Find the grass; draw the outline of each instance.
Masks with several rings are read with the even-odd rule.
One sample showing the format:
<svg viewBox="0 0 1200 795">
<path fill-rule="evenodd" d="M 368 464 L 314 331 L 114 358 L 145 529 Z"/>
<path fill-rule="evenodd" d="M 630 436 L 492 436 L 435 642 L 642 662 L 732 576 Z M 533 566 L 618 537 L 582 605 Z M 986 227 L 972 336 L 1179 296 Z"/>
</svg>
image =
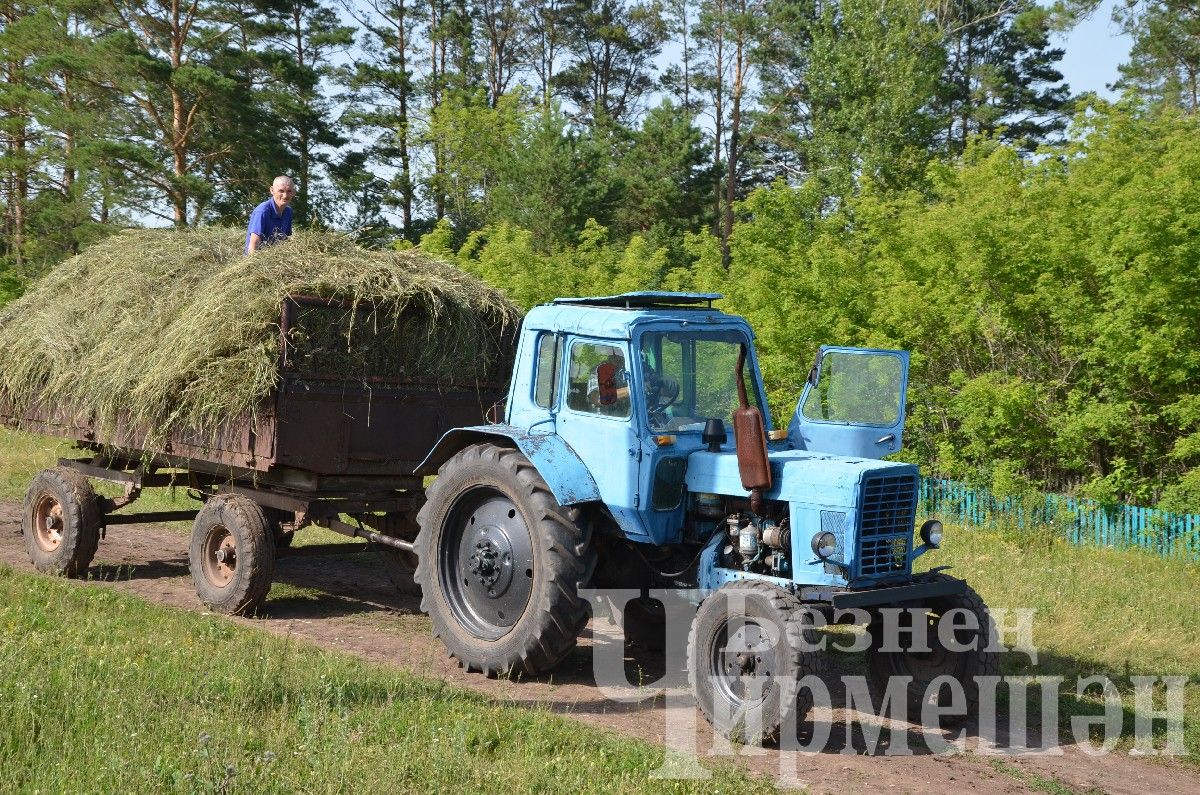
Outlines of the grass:
<svg viewBox="0 0 1200 795">
<path fill-rule="evenodd" d="M 459 688 L 366 664 L 356 658 L 239 627 L 223 619 L 155 606 L 108 589 L 86 587 L 53 578 L 18 574 L 0 565 L 0 623 L 5 639 L 0 649 L 0 763 L 7 791 L 90 792 L 495 792 L 518 791 L 623 792 L 630 790 L 760 792 L 771 787 L 731 768 L 719 767 L 710 782 L 657 781 L 649 776 L 664 758 L 661 748 L 585 726 L 541 710 L 506 705 Z"/>
<path fill-rule="evenodd" d="M 1065 677 L 1059 705 L 1061 737 L 1068 741 L 1070 716 L 1103 713 L 1099 698 L 1075 698 L 1074 687 L 1079 677 L 1102 673 L 1121 690 L 1126 708 L 1122 742 L 1118 747 L 1124 749 L 1132 744 L 1133 727 L 1131 675 L 1188 676 L 1191 680 L 1186 689 L 1184 725 L 1187 764 L 1200 767 L 1200 612 L 1196 596 L 1200 593 L 1200 566 L 1135 550 L 1124 550 L 1072 545 L 1045 532 L 948 527 L 944 549 L 919 559 L 924 566 L 952 565 L 951 574 L 969 581 L 991 607 L 1035 609 L 1033 640 L 1039 653 L 1037 666 L 1021 654 L 1005 654 L 1003 659 L 1004 675 Z M 1030 711 L 1030 726 L 1036 726 L 1037 713 Z M 1162 748 L 1163 739 L 1160 731 L 1155 747 Z M 1155 706 L 1162 706 L 1161 692 Z"/>
</svg>

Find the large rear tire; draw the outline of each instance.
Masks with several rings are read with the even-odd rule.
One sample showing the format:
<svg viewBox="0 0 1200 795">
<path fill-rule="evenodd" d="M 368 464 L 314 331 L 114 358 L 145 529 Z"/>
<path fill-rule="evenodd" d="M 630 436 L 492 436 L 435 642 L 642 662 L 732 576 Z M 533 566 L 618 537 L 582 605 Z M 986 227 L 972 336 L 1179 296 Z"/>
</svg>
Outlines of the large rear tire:
<svg viewBox="0 0 1200 795">
<path fill-rule="evenodd" d="M 484 443 L 465 448 L 442 465 L 418 517 L 420 532 L 417 541 L 418 565 L 415 579 L 422 591 L 422 609 L 431 616 L 434 633 L 467 670 L 478 670 L 489 675 L 505 673 L 539 674 L 553 668 L 573 647 L 589 616 L 589 604 L 577 592 L 589 582 L 596 561 L 588 529 L 579 523 L 577 510 L 560 505 L 535 467 L 517 450 Z"/>
<path fill-rule="evenodd" d="M 927 638 L 930 652 L 899 651 L 895 652 L 882 652 L 884 639 L 882 619 L 877 613 L 868 628 L 871 638 L 871 645 L 868 651 L 868 666 L 873 686 L 883 693 L 891 676 L 909 676 L 913 678 L 907 687 L 909 718 L 914 722 L 921 722 L 921 710 L 926 703 L 946 705 L 948 693 L 945 687 L 929 693 L 928 687 L 937 676 L 949 675 L 960 683 L 966 698 L 966 711 L 959 715 L 942 715 L 941 722 L 948 727 L 963 723 L 978 713 L 979 689 L 977 676 L 999 676 L 1000 668 L 999 654 L 991 640 L 995 632 L 994 624 L 983 600 L 973 589 L 966 585 L 963 593 L 933 598 L 928 601 L 925 619 L 928 623 Z M 975 617 L 976 630 L 957 628 L 953 632 L 957 643 L 968 648 L 964 651 L 948 649 L 939 640 L 939 624 L 943 617 L 952 609 L 965 609 Z M 952 577 L 940 573 L 933 576 L 933 581 L 954 581 Z M 911 633 L 902 633 L 902 638 L 911 639 Z"/>
<path fill-rule="evenodd" d="M 22 517 L 22 530 L 30 559 L 38 571 L 74 577 L 84 577 L 97 551 L 100 533 L 101 513 L 96 494 L 89 481 L 83 474 L 65 467 L 44 470 L 35 476 L 26 492 Z"/>
<path fill-rule="evenodd" d="M 812 615 L 793 594 L 766 582 L 740 581 L 726 584 L 703 600 L 692 624 L 688 645 L 688 681 L 704 715 L 717 731 L 737 742 L 754 745 L 777 740 L 785 724 L 793 727 L 807 715 L 814 704 L 810 688 L 798 689 L 796 684 L 805 675 L 823 676 L 827 664 L 824 653 L 818 649 Z"/>
<path fill-rule="evenodd" d="M 274 540 L 271 528 L 263 509 L 247 497 L 235 495 L 219 495 L 208 499 L 194 521 L 189 554 L 189 566 L 197 593 L 203 603 L 216 612 L 231 615 L 244 615 L 254 613 L 262 606 L 271 587 L 275 562 Z"/>
</svg>

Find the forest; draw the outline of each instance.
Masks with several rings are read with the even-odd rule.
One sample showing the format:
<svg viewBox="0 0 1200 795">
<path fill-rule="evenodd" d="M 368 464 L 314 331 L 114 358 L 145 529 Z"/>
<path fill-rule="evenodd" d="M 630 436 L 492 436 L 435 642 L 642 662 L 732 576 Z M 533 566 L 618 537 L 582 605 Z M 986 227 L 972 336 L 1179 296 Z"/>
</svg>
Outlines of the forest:
<svg viewBox="0 0 1200 795">
<path fill-rule="evenodd" d="M 297 225 L 346 231 L 370 247 L 421 247 L 489 280 L 525 307 L 561 295 L 644 289 L 700 289 L 724 293 L 723 307 L 752 321 L 776 419 L 786 421 L 820 343 L 901 347 L 914 352 L 905 455 L 931 473 L 1014 494 L 1040 489 L 1200 513 L 1200 7 L 1192 0 L 1116 0 L 1112 20 L 1133 42 L 1110 100 L 1073 91 L 1060 74 L 1059 34 L 1109 7 L 1098 0 L 343 0 L 0 0 L 0 304 L 83 247 L 129 226 L 242 225 L 277 173 L 295 177 Z"/>
</svg>

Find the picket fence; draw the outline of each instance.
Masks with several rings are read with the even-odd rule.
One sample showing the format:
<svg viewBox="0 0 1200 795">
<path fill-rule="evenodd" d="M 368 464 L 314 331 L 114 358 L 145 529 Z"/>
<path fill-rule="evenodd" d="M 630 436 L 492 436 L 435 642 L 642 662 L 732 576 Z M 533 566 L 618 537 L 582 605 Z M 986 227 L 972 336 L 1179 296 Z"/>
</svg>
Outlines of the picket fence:
<svg viewBox="0 0 1200 795">
<path fill-rule="evenodd" d="M 985 489 L 971 488 L 958 481 L 922 477 L 920 492 L 921 507 L 924 512 L 951 523 L 995 527 L 1003 524 L 1017 529 L 1052 528 L 1073 543 L 1123 548 L 1138 548 L 1166 557 L 1200 561 L 1200 515 L 1175 513 L 1123 504 L 1112 506 L 1102 505 L 1092 500 L 1049 494 L 1033 496 L 996 498 Z"/>
</svg>

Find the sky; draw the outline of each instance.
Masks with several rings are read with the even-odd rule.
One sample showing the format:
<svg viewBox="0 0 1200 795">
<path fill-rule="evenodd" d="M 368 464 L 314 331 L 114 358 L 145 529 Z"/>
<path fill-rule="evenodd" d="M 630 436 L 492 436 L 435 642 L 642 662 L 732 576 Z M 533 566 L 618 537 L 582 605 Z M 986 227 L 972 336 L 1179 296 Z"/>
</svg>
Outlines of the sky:
<svg viewBox="0 0 1200 795">
<path fill-rule="evenodd" d="M 1122 33 L 1117 25 L 1111 19 L 1113 7 L 1118 0 L 1104 0 L 1100 7 L 1086 20 L 1063 36 L 1058 36 L 1055 45 L 1064 49 L 1065 53 L 1059 67 L 1073 94 L 1091 90 L 1108 99 L 1115 99 L 1116 94 L 1106 87 L 1119 78 L 1118 66 L 1127 59 L 1131 45 L 1130 37 Z"/>
</svg>

